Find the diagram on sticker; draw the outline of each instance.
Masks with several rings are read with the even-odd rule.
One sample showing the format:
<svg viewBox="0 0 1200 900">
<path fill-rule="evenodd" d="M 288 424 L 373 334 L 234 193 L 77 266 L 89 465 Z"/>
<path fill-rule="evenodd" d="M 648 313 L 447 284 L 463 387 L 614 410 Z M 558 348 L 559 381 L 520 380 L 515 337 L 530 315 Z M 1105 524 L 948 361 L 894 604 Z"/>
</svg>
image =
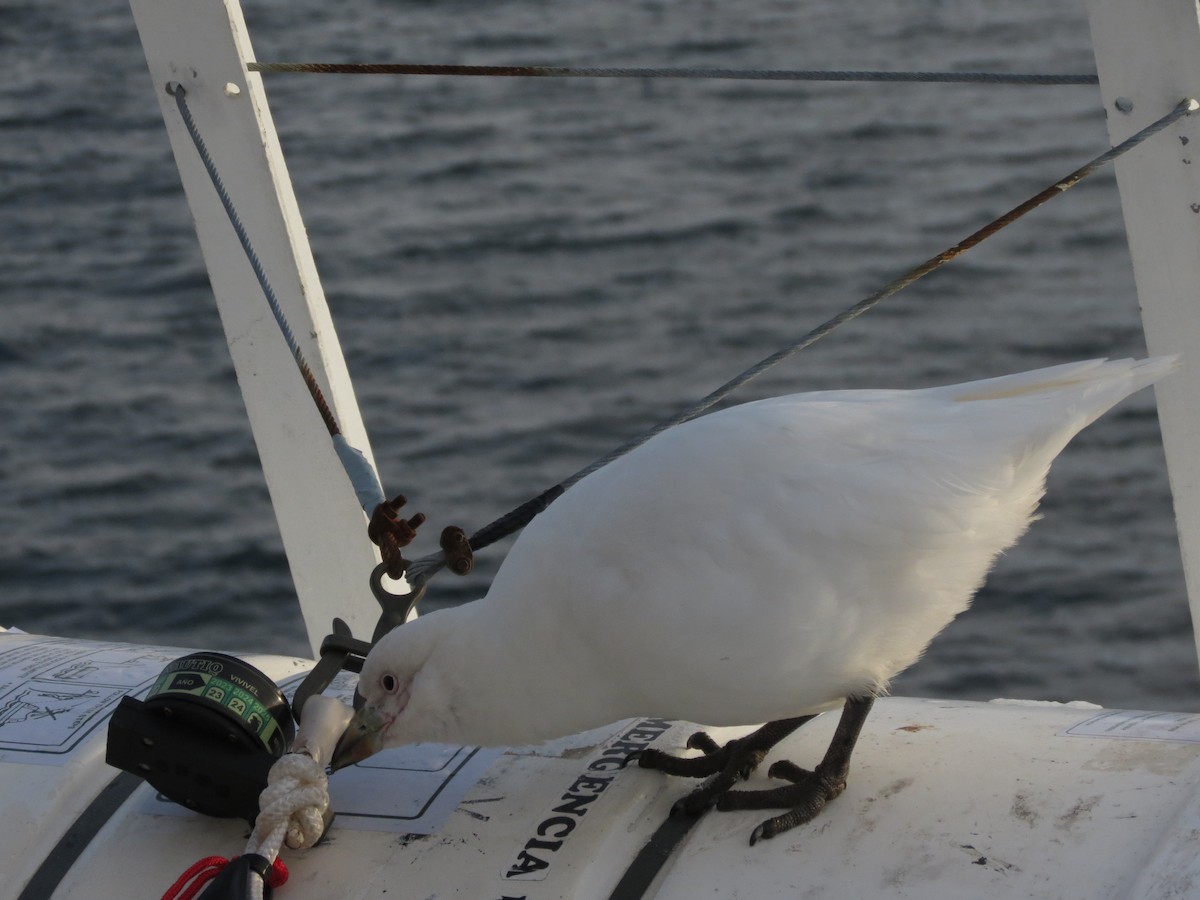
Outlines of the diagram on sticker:
<svg viewBox="0 0 1200 900">
<path fill-rule="evenodd" d="M 0 640 L 0 759 L 45 764 L 62 764 L 93 733 L 102 727 L 122 697 L 147 689 L 162 666 L 176 654 L 172 650 L 129 646 L 123 644 L 77 641 L 15 634 Z"/>
</svg>

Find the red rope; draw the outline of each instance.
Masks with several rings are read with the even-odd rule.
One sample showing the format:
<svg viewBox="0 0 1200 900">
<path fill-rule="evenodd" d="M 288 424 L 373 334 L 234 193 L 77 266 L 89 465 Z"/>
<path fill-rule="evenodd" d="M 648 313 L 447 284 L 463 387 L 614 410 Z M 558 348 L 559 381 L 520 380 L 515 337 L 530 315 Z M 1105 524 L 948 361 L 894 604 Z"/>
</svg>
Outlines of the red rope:
<svg viewBox="0 0 1200 900">
<path fill-rule="evenodd" d="M 267 876 L 266 881 L 267 885 L 273 889 L 280 887 L 288 880 L 289 872 L 281 857 L 276 857 Z"/>
<path fill-rule="evenodd" d="M 200 860 L 187 869 L 163 896 L 162 900 L 192 900 L 203 886 L 213 879 L 228 865 L 229 861 L 223 857 L 211 856 Z"/>
<path fill-rule="evenodd" d="M 187 869 L 165 893 L 162 900 L 193 900 L 204 886 L 219 875 L 236 857 L 229 859 L 218 856 L 210 856 L 200 860 Z M 266 877 L 266 884 L 273 889 L 282 886 L 288 879 L 289 873 L 281 858 L 276 857 Z"/>
</svg>

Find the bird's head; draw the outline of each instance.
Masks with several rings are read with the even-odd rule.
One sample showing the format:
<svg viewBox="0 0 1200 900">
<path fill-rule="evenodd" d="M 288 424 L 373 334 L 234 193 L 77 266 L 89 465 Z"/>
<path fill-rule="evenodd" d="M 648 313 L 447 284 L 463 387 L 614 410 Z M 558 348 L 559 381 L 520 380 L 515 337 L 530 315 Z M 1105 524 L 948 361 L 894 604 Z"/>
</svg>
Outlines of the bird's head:
<svg viewBox="0 0 1200 900">
<path fill-rule="evenodd" d="M 331 768 L 335 770 L 357 763 L 386 748 L 425 741 L 437 741 L 447 737 L 447 720 L 454 708 L 445 679 L 441 677 L 438 665 L 429 659 L 434 645 L 430 627 L 438 615 L 430 614 L 393 630 L 376 644 L 365 659 L 358 685 L 361 703 L 342 735 L 332 757 Z"/>
</svg>

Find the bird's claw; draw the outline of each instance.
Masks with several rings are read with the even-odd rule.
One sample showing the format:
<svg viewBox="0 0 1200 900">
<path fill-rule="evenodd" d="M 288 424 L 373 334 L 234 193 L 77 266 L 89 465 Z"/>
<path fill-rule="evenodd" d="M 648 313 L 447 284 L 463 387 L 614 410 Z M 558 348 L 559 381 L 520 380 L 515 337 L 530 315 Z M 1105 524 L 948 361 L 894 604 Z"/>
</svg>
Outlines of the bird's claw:
<svg viewBox="0 0 1200 900">
<path fill-rule="evenodd" d="M 716 797 L 706 792 L 703 787 L 677 800 L 672 806 L 670 815 L 674 818 L 693 817 L 701 815 L 716 805 Z"/>
<path fill-rule="evenodd" d="M 775 836 L 809 820 L 844 788 L 848 748 L 836 763 L 828 757 L 813 772 L 786 761 L 776 761 L 769 769 L 768 776 L 790 780 L 792 784 L 767 791 L 738 791 L 730 789 L 739 780 L 747 780 L 775 744 L 814 717 L 809 715 L 767 723 L 751 734 L 734 739 L 721 747 L 705 732 L 695 732 L 686 741 L 687 748 L 702 751 L 703 755 L 694 757 L 678 756 L 651 748 L 629 757 L 638 759 L 641 767 L 656 769 L 668 774 L 708 779 L 703 784 L 674 803 L 671 810 L 672 817 L 695 817 L 714 807 L 721 811 L 743 809 L 785 809 L 784 813 L 763 822 L 751 832 L 750 844 Z M 860 724 L 870 706 L 870 701 L 855 701 L 852 724 Z"/>
<path fill-rule="evenodd" d="M 781 767 L 791 784 L 773 789 L 750 791 L 727 791 L 720 796 L 716 805 L 719 811 L 776 809 L 784 811 L 760 823 L 751 834 L 750 843 L 755 844 L 758 840 L 773 837 L 812 820 L 845 789 L 845 773 L 841 771 L 828 772 L 819 768 L 815 771 L 804 770 L 792 763 L 777 763 L 772 768 Z"/>
<path fill-rule="evenodd" d="M 814 774 L 811 770 L 805 769 L 788 760 L 779 760 L 772 764 L 766 773 L 769 778 L 786 780 L 796 784 L 801 784 L 813 778 Z"/>
<path fill-rule="evenodd" d="M 763 821 L 752 830 L 749 840 L 749 845 L 754 846 L 759 840 L 772 838 L 785 831 L 792 826 L 779 827 L 779 822 L 786 816 L 777 816 Z"/>
</svg>

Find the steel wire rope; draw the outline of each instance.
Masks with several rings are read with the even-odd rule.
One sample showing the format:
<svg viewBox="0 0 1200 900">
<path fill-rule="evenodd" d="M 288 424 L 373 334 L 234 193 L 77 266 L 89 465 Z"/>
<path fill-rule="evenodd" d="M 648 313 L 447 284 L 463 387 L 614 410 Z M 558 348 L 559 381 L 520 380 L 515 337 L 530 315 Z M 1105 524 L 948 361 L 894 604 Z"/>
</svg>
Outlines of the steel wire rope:
<svg viewBox="0 0 1200 900">
<path fill-rule="evenodd" d="M 742 69 L 697 67 L 669 68 L 641 67 L 593 67 L 526 65 L 483 65 L 388 63 L 250 62 L 249 71 L 263 73 L 298 73 L 494 77 L 603 78 L 856 82 L 1022 85 L 1096 85 L 1098 76 L 1090 74 L 1042 74 L 970 72 L 832 70 Z"/>
<path fill-rule="evenodd" d="M 187 104 L 184 87 L 175 81 L 166 86 L 167 91 L 175 100 L 183 121 L 256 277 L 279 329 L 295 361 L 311 397 L 333 441 L 336 452 L 354 488 L 357 498 L 368 516 L 385 498 L 377 473 L 364 454 L 347 441 L 297 341 L 268 276 Z"/>
</svg>

